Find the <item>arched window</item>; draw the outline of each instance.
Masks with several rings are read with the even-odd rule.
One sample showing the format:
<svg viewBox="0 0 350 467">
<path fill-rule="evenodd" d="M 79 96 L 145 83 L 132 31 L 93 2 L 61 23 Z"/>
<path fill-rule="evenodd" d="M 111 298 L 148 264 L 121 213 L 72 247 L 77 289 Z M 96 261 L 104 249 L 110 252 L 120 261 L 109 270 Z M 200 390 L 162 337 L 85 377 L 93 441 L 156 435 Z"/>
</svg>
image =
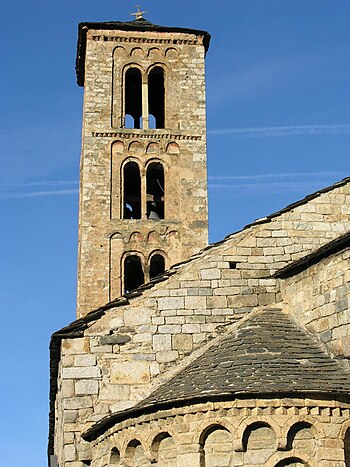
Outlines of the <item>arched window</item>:
<svg viewBox="0 0 350 467">
<path fill-rule="evenodd" d="M 200 453 L 201 451 L 200 467 L 210 467 L 223 466 L 240 465 L 236 463 L 237 459 L 233 447 L 232 436 L 230 432 L 223 427 L 218 425 L 219 426 L 214 426 L 205 431 L 204 436 L 202 434 L 201 448 Z"/>
<path fill-rule="evenodd" d="M 129 443 L 127 447 L 125 456 L 126 458 L 130 463 L 131 460 L 132 465 L 137 466 L 142 466 L 147 465 L 143 447 L 139 441 L 138 440 L 134 440 Z"/>
<path fill-rule="evenodd" d="M 165 270 L 165 261 L 164 257 L 160 254 L 153 254 L 150 260 L 150 279 L 151 279 L 164 272 Z"/>
<path fill-rule="evenodd" d="M 162 68 L 156 65 L 150 72 L 148 76 L 148 96 L 149 114 L 154 117 L 155 121 L 155 126 L 151 126 L 152 125 L 152 119 L 150 118 L 150 128 L 155 128 L 159 129 L 164 128 L 165 122 L 165 105 L 164 101 L 165 97 L 164 82 L 164 72 Z"/>
<path fill-rule="evenodd" d="M 141 71 L 137 68 L 130 68 L 126 71 L 125 78 L 125 127 L 128 128 L 137 128 L 137 129 L 141 127 L 142 108 L 142 82 Z"/>
<path fill-rule="evenodd" d="M 156 162 L 149 165 L 147 169 L 147 180 L 146 184 L 147 194 L 147 218 L 155 220 L 160 219 L 164 219 L 164 171 L 163 167 L 161 163 Z"/>
<path fill-rule="evenodd" d="M 120 454 L 118 449 L 114 447 L 111 451 L 110 460 L 109 465 L 119 465 L 120 459 Z"/>
<path fill-rule="evenodd" d="M 129 162 L 124 166 L 123 175 L 123 219 L 141 219 L 141 182 L 140 171 L 138 166 L 136 162 Z"/>
<path fill-rule="evenodd" d="M 160 466 L 169 467 L 177 465 L 177 454 L 176 445 L 173 439 L 169 433 L 161 433 L 157 435 L 152 444 L 152 452 L 155 459 L 157 459 L 156 465 Z"/>
<path fill-rule="evenodd" d="M 141 259 L 138 255 L 129 255 L 125 257 L 124 264 L 124 293 L 128 293 L 137 288 L 144 283 L 144 273 L 142 264 Z"/>
</svg>

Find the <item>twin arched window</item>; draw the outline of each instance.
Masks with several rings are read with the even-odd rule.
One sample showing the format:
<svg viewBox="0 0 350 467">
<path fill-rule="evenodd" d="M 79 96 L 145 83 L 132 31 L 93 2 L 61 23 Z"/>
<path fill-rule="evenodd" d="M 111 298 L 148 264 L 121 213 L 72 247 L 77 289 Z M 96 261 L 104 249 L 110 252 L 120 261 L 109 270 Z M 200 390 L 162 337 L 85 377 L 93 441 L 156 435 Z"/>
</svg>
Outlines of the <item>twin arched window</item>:
<svg viewBox="0 0 350 467">
<path fill-rule="evenodd" d="M 143 211 L 142 207 L 143 201 L 141 182 L 140 168 L 136 162 L 131 161 L 126 163 L 123 169 L 123 219 L 141 219 Z M 159 162 L 153 162 L 147 166 L 146 175 L 145 213 L 147 218 L 153 220 L 164 219 L 164 187 L 165 185 L 163 165 Z"/>
<path fill-rule="evenodd" d="M 124 96 L 125 104 L 124 110 L 125 114 L 125 128 L 146 129 L 151 128 L 160 129 L 165 127 L 165 97 L 164 74 L 163 68 L 159 66 L 155 66 L 148 74 L 145 80 L 139 68 L 133 67 L 126 70 L 125 77 L 125 92 Z M 144 86 L 142 84 L 146 81 Z"/>
<path fill-rule="evenodd" d="M 148 266 L 144 272 L 144 265 L 142 264 L 142 260 L 140 256 L 136 254 L 131 254 L 127 255 L 124 259 L 124 294 L 136 289 L 145 282 L 145 275 L 147 280 L 151 279 L 164 272 L 165 270 L 165 259 L 163 255 L 159 253 L 156 253 L 151 256 Z"/>
</svg>

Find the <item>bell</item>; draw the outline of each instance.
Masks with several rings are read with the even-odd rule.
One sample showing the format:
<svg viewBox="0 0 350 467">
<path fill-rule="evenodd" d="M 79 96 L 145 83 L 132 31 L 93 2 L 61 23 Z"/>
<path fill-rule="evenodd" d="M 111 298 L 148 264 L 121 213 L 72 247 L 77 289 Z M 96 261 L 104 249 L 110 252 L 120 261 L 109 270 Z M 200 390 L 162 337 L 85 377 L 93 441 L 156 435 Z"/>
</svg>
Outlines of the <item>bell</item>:
<svg viewBox="0 0 350 467">
<path fill-rule="evenodd" d="M 159 220 L 160 218 L 157 212 L 157 204 L 154 202 L 152 202 L 150 206 L 150 212 L 148 218 L 148 219 L 155 220 Z"/>
</svg>

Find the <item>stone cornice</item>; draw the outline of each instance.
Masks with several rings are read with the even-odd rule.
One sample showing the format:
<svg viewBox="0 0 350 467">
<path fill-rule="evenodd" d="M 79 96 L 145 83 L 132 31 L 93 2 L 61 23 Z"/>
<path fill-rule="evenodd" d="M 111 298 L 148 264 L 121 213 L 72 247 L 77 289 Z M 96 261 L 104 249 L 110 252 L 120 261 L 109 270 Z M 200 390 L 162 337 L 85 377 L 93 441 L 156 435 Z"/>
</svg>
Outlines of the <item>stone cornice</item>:
<svg viewBox="0 0 350 467">
<path fill-rule="evenodd" d="M 202 139 L 202 135 L 192 135 L 165 133 L 147 133 L 125 132 L 119 131 L 113 132 L 107 131 L 109 132 L 98 132 L 92 131 L 92 137 L 99 138 L 122 138 L 129 139 L 133 138 L 146 139 L 152 139 L 159 140 L 157 139 L 176 140 L 184 140 L 197 141 Z"/>
</svg>

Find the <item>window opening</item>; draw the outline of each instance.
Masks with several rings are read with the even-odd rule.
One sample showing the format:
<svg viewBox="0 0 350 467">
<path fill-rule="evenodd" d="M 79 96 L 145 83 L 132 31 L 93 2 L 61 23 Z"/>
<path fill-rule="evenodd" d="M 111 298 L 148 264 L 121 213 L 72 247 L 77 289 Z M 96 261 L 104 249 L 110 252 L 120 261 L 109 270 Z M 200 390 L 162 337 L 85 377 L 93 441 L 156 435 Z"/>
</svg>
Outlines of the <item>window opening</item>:
<svg viewBox="0 0 350 467">
<path fill-rule="evenodd" d="M 120 455 L 118 449 L 114 447 L 111 451 L 110 460 L 110 465 L 117 465 L 119 463 L 120 459 Z"/>
<path fill-rule="evenodd" d="M 237 262 L 233 261 L 229 261 L 229 269 L 237 269 Z"/>
<path fill-rule="evenodd" d="M 164 128 L 165 112 L 165 105 L 164 100 L 165 100 L 164 77 L 164 73 L 161 67 L 157 66 L 152 69 L 149 74 L 148 79 L 148 92 L 149 116 L 150 122 L 153 116 L 155 120 L 155 128 L 159 129 Z"/>
<path fill-rule="evenodd" d="M 125 258 L 124 263 L 124 293 L 128 293 L 137 288 L 144 283 L 144 274 L 142 266 L 141 259 L 138 255 L 130 255 Z"/>
<path fill-rule="evenodd" d="M 124 189 L 124 195 L 123 200 L 124 204 L 123 209 L 123 219 L 141 219 L 141 180 L 140 171 L 137 163 L 133 162 L 128 162 L 124 167 L 124 175 L 123 179 Z"/>
<path fill-rule="evenodd" d="M 149 129 L 154 129 L 158 128 L 156 126 L 156 120 L 154 116 L 155 115 L 150 114 L 149 117 Z"/>
<path fill-rule="evenodd" d="M 146 185 L 147 193 L 147 218 L 153 220 L 164 219 L 164 171 L 163 167 L 161 163 L 151 163 L 147 169 L 147 181 Z"/>
<path fill-rule="evenodd" d="M 125 78 L 125 128 L 134 128 L 139 129 L 141 124 L 142 110 L 142 82 L 141 71 L 136 68 L 130 68 L 126 71 Z"/>
<path fill-rule="evenodd" d="M 151 279 L 164 272 L 165 270 L 165 260 L 163 256 L 159 254 L 155 254 L 151 257 L 150 264 L 150 279 Z"/>
</svg>

